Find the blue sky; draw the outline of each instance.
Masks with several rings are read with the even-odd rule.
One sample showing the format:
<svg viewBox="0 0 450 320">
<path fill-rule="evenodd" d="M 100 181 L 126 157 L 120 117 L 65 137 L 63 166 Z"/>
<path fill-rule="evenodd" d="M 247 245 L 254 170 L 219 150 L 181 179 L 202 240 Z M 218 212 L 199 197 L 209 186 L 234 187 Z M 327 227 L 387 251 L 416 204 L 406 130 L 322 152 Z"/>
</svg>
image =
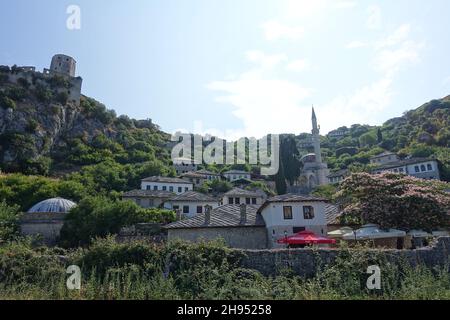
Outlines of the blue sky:
<svg viewBox="0 0 450 320">
<path fill-rule="evenodd" d="M 34 65 L 41 69 L 48 66 L 53 53 L 65 53 L 77 59 L 77 74 L 84 78 L 83 93 L 104 103 L 118 113 L 137 118 L 151 118 L 167 132 L 183 129 L 192 132 L 217 134 L 226 137 L 251 136 L 260 137 L 267 133 L 297 133 L 310 131 L 310 108 L 314 103 L 323 134 L 340 126 L 356 123 L 379 124 L 427 101 L 450 94 L 450 18 L 450 0 L 396 0 L 376 1 L 332 0 L 297 1 L 281 0 L 90 0 L 74 1 L 52 0 L 0 0 L 0 39 L 1 37 L 0 64 Z M 81 30 L 66 29 L 67 7 L 73 3 L 81 8 Z"/>
</svg>

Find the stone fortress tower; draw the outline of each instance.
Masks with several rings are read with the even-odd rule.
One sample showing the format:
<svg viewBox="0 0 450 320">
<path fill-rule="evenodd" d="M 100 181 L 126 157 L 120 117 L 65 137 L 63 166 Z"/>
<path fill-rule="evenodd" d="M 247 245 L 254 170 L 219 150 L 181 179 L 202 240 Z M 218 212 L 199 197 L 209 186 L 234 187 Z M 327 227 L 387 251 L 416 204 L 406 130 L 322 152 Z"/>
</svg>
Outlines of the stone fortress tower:
<svg viewBox="0 0 450 320">
<path fill-rule="evenodd" d="M 37 71 L 35 66 L 22 66 L 16 67 L 14 72 L 9 72 L 8 79 L 11 83 L 18 83 L 24 79 L 28 81 L 30 89 L 35 89 L 39 86 L 52 90 L 56 94 L 66 94 L 68 98 L 67 101 L 78 105 L 80 105 L 81 91 L 83 79 L 76 75 L 76 62 L 74 58 L 63 54 L 55 54 L 52 58 L 49 70 L 45 67 L 42 72 Z M 56 78 L 62 78 L 66 81 L 63 85 L 59 84 L 56 88 L 49 85 L 49 81 Z"/>
<path fill-rule="evenodd" d="M 53 56 L 50 67 L 50 72 L 58 73 L 66 75 L 71 77 L 75 77 L 76 67 L 76 63 L 75 59 L 69 56 L 62 54 L 58 54 Z"/>
</svg>

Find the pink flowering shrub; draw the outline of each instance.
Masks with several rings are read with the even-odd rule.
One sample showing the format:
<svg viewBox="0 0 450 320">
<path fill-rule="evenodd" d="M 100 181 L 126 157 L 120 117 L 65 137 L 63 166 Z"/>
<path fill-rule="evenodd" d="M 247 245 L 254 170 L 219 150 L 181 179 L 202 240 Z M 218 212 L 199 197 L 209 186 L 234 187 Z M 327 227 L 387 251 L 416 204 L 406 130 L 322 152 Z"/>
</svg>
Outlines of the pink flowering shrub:
<svg viewBox="0 0 450 320">
<path fill-rule="evenodd" d="M 450 190 L 450 184 L 440 181 L 424 180 L 399 174 L 387 173 L 373 175 L 365 173 L 356 173 L 344 180 L 336 196 L 338 200 L 344 208 L 341 222 L 347 224 L 359 224 L 374 223 L 383 228 L 395 228 L 407 231 L 413 229 L 434 230 L 439 227 L 449 226 L 450 193 L 444 190 Z"/>
</svg>

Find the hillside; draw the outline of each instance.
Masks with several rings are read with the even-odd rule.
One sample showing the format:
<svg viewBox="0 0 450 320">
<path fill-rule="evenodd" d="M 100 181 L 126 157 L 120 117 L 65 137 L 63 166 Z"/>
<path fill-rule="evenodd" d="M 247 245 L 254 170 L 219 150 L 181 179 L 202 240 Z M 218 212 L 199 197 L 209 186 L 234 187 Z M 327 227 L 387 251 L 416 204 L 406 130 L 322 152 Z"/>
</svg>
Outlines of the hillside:
<svg viewBox="0 0 450 320">
<path fill-rule="evenodd" d="M 103 175 L 103 181 L 96 181 L 95 186 L 104 188 L 119 191 L 137 186 L 140 178 L 148 174 L 171 174 L 169 150 L 165 147 L 170 137 L 149 120 L 136 120 L 123 116 L 117 117 L 114 111 L 109 110 L 102 104 L 89 97 L 82 96 L 79 105 L 67 100 L 64 95 L 58 94 L 60 85 L 64 85 L 57 76 L 49 80 L 48 87 L 32 87 L 26 80 L 17 85 L 8 81 L 9 68 L 0 68 L 0 169 L 4 172 L 20 172 L 26 174 L 57 176 L 67 175 L 74 176 L 84 183 L 94 182 L 95 176 Z"/>
<path fill-rule="evenodd" d="M 450 182 L 450 95 L 440 100 L 433 100 L 413 110 L 405 112 L 403 116 L 388 120 L 382 126 L 354 125 L 349 128 L 345 127 L 338 128 L 337 131 L 346 132 L 342 136 L 337 137 L 330 135 L 322 137 L 322 145 L 325 158 L 331 170 L 348 169 L 355 171 L 364 171 L 370 169 L 369 162 L 369 157 L 386 150 L 398 153 L 402 157 L 410 156 L 417 157 L 436 157 L 442 164 L 441 171 L 444 179 Z M 301 134 L 295 138 L 302 155 L 314 150 L 309 145 L 310 134 Z"/>
</svg>

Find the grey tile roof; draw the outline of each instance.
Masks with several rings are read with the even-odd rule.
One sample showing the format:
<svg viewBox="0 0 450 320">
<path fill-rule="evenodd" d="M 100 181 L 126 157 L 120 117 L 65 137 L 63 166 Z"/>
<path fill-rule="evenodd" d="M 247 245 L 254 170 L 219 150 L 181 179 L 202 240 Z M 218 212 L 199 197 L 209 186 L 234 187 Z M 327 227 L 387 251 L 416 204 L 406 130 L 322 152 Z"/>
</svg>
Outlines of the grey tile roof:
<svg viewBox="0 0 450 320">
<path fill-rule="evenodd" d="M 170 201 L 179 201 L 208 202 L 213 202 L 218 201 L 217 199 L 201 193 L 193 191 L 189 191 L 178 195 L 174 196 L 170 198 Z"/>
<path fill-rule="evenodd" d="M 412 159 L 407 159 L 399 161 L 389 163 L 384 165 L 378 166 L 374 169 L 372 170 L 374 171 L 388 169 L 392 168 L 401 167 L 403 166 L 417 164 L 429 161 L 437 161 L 436 159 L 430 158 L 410 158 Z"/>
<path fill-rule="evenodd" d="M 212 210 L 209 224 L 205 225 L 205 214 L 199 214 L 191 218 L 172 223 L 164 227 L 167 229 L 184 229 L 207 228 L 242 227 L 265 227 L 265 223 L 261 215 L 257 213 L 259 206 L 253 205 L 246 205 L 247 215 L 247 220 L 245 224 L 241 224 L 240 205 L 224 205 Z"/>
<path fill-rule="evenodd" d="M 196 171 L 196 173 L 203 174 L 203 175 L 207 175 L 220 176 L 220 174 L 218 173 L 213 172 L 203 169 Z"/>
<path fill-rule="evenodd" d="M 340 225 L 340 218 L 342 214 L 342 212 L 340 211 L 338 206 L 333 204 L 326 204 L 325 212 L 326 216 L 326 220 L 328 225 Z"/>
<path fill-rule="evenodd" d="M 174 196 L 175 194 L 171 192 L 167 191 L 157 190 L 146 190 L 136 189 L 138 190 L 133 190 L 123 193 L 122 197 L 132 197 L 153 198 L 157 198 L 168 199 Z"/>
<path fill-rule="evenodd" d="M 233 188 L 233 189 L 224 194 L 224 196 L 233 196 L 252 197 L 260 197 L 265 195 L 262 191 L 260 192 L 242 189 L 240 188 Z"/>
<path fill-rule="evenodd" d="M 226 174 L 238 174 L 245 175 L 243 174 L 247 175 L 251 173 L 245 171 L 239 170 L 230 170 L 223 173 Z"/>
<path fill-rule="evenodd" d="M 150 177 L 142 179 L 143 182 L 152 182 L 171 183 L 180 183 L 178 184 L 184 183 L 182 184 L 191 183 L 179 178 L 166 177 L 156 176 L 152 176 L 154 177 Z"/>
<path fill-rule="evenodd" d="M 327 176 L 328 178 L 339 177 L 349 175 L 349 173 L 350 173 L 348 169 L 342 169 L 344 170 L 339 170 L 335 172 L 334 172 Z"/>
<path fill-rule="evenodd" d="M 285 195 L 280 195 L 272 197 L 268 199 L 267 198 L 267 202 L 291 202 L 320 201 L 326 202 L 327 200 L 324 198 L 317 197 L 313 196 L 297 194 L 283 194 Z"/>
</svg>

